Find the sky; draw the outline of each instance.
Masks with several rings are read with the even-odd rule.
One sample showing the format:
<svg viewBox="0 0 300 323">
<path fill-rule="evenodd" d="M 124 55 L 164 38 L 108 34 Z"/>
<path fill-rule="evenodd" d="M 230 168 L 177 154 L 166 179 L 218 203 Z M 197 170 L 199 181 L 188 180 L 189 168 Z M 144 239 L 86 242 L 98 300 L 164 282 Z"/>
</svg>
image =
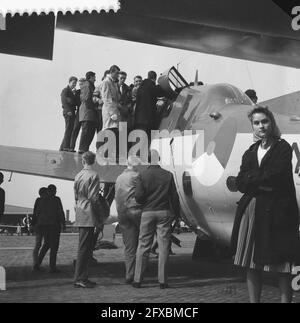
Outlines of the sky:
<svg viewBox="0 0 300 323">
<path fill-rule="evenodd" d="M 196 70 L 198 70 L 199 79 L 206 84 L 223 83 L 231 83 L 244 91 L 249 88 L 255 88 L 260 102 L 269 99 L 299 90 L 300 78 L 300 70 L 291 68 L 227 58 L 188 51 L 82 34 L 56 30 L 53 61 L 0 54 L 0 145 L 52 150 L 58 150 L 64 133 L 64 122 L 60 100 L 60 94 L 70 76 L 83 77 L 87 71 L 95 71 L 97 77 L 96 86 L 99 82 L 105 70 L 115 63 L 128 73 L 128 84 L 132 83 L 135 75 L 146 77 L 148 70 L 154 70 L 159 74 L 167 70 L 174 65 L 189 82 L 194 81 Z M 61 198 L 65 209 L 70 210 L 71 219 L 74 219 L 74 213 L 73 182 L 17 174 L 13 174 L 12 180 L 8 182 L 10 174 L 5 173 L 5 181 L 2 186 L 6 191 L 6 203 L 32 208 L 40 187 L 55 184 L 58 189 L 58 194 Z M 95 139 L 91 146 L 91 150 L 95 150 Z"/>
</svg>

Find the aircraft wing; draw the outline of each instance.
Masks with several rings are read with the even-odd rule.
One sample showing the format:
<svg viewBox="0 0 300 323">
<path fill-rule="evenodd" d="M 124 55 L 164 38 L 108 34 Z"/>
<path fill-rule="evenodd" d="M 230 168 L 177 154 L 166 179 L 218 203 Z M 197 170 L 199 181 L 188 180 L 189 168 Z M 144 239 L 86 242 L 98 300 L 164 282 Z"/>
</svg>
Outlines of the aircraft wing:
<svg viewBox="0 0 300 323">
<path fill-rule="evenodd" d="M 18 147 L 0 146 L 0 170 L 5 171 L 54 178 L 73 181 L 77 173 L 79 173 L 82 168 L 81 155 L 75 153 L 45 150 L 22 148 Z M 101 166 L 97 164 L 95 167 L 100 177 L 101 182 L 113 183 L 119 174 L 124 170 L 125 166 L 115 165 L 107 165 Z"/>
<path fill-rule="evenodd" d="M 294 67 L 300 68 L 300 32 L 292 30 L 292 10 L 294 1 L 264 0 L 241 1 L 237 0 L 183 0 L 122 0 L 120 11 L 111 13 L 93 11 L 92 13 L 58 14 L 56 22 L 56 28 L 76 32 L 110 37 L 201 52 L 205 53 Z M 40 17 L 34 16 L 19 16 L 9 17 L 6 31 L 0 33 L 0 52 L 13 54 L 52 59 L 55 19 L 54 15 L 45 15 Z M 39 37 L 31 31 L 39 29 Z"/>
</svg>

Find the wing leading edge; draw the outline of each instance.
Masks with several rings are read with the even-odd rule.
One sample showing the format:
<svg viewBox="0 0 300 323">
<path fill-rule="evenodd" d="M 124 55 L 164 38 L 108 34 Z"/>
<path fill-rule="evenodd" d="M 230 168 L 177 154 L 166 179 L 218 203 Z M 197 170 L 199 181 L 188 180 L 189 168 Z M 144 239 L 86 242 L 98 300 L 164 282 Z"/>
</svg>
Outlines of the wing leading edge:
<svg viewBox="0 0 300 323">
<path fill-rule="evenodd" d="M 33 149 L 16 147 L 0 146 L 0 170 L 5 171 L 38 176 L 54 178 L 65 180 L 73 181 L 77 173 L 81 171 L 82 169 L 81 155 L 67 152 Z M 95 167 L 100 177 L 100 182 L 106 182 L 113 183 L 119 174 L 124 170 L 125 166 L 115 165 L 107 165 L 101 166 L 97 164 Z"/>
</svg>

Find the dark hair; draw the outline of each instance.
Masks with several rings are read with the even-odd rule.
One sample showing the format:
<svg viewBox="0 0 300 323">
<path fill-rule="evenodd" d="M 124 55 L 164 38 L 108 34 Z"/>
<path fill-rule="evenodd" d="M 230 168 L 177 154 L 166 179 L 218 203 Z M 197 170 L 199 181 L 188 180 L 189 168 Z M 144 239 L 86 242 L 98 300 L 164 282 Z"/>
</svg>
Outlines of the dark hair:
<svg viewBox="0 0 300 323">
<path fill-rule="evenodd" d="M 256 96 L 256 91 L 253 89 L 249 89 L 245 91 L 245 94 L 249 96 L 250 97 Z"/>
<path fill-rule="evenodd" d="M 148 162 L 153 165 L 155 165 L 159 163 L 160 159 L 160 155 L 158 151 L 154 149 L 150 149 L 149 151 Z"/>
<path fill-rule="evenodd" d="M 123 75 L 123 76 L 127 77 L 127 73 L 125 71 L 121 71 L 120 73 L 119 71 L 119 75 Z"/>
<path fill-rule="evenodd" d="M 77 83 L 78 79 L 74 76 L 71 76 L 69 79 L 69 83 L 73 81 L 76 81 Z"/>
<path fill-rule="evenodd" d="M 270 136 L 275 139 L 279 139 L 281 137 L 281 133 L 277 125 L 275 118 L 273 114 L 269 109 L 268 107 L 256 106 L 258 107 L 256 107 L 248 113 L 248 117 L 250 120 L 252 124 L 253 120 L 253 116 L 258 113 L 265 114 L 269 120 L 270 120 L 272 129 L 271 134 Z"/>
<path fill-rule="evenodd" d="M 157 73 L 154 71 L 149 71 L 148 74 L 148 79 L 151 79 L 152 80 L 157 78 Z"/>
<path fill-rule="evenodd" d="M 90 78 L 95 76 L 96 74 L 94 72 L 90 71 L 86 73 L 86 80 L 89 80 Z"/>
<path fill-rule="evenodd" d="M 48 186 L 48 192 L 51 193 L 56 193 L 57 188 L 56 187 L 55 185 L 51 184 Z"/>
<path fill-rule="evenodd" d="M 3 182 L 4 176 L 4 175 L 1 171 L 0 173 L 0 181 Z"/>
<path fill-rule="evenodd" d="M 138 75 L 134 77 L 134 81 L 137 79 L 141 79 L 142 81 L 142 77 L 139 75 Z"/>
<path fill-rule="evenodd" d="M 89 151 L 85 152 L 82 156 L 82 159 L 89 165 L 93 165 L 95 161 L 96 156 L 93 152 Z"/>
<path fill-rule="evenodd" d="M 47 188 L 45 187 L 43 187 L 39 189 L 39 193 L 40 197 L 41 197 L 47 194 Z"/>
<path fill-rule="evenodd" d="M 110 74 L 115 72 L 118 71 L 119 73 L 120 69 L 117 65 L 114 65 L 110 67 L 109 72 Z"/>
<path fill-rule="evenodd" d="M 80 78 L 79 81 L 81 83 L 85 82 L 86 80 L 86 78 Z"/>
</svg>

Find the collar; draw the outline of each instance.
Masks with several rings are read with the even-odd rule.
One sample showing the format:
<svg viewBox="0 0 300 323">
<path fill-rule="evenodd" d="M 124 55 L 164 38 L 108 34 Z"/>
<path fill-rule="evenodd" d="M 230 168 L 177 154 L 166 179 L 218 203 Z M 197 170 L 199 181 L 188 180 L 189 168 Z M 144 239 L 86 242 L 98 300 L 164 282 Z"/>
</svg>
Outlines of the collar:
<svg viewBox="0 0 300 323">
<path fill-rule="evenodd" d="M 272 151 L 273 152 L 275 148 L 281 140 L 281 138 L 280 138 L 276 140 L 275 140 L 270 147 L 263 158 L 260 165 L 260 168 L 269 160 L 272 155 Z M 259 147 L 261 143 L 261 140 L 259 140 L 259 141 L 255 143 L 253 152 L 255 153 L 255 158 L 257 162 L 257 166 L 258 165 L 257 152 Z"/>
<path fill-rule="evenodd" d="M 91 165 L 85 165 L 83 169 L 86 170 L 92 170 L 93 169 Z"/>
<path fill-rule="evenodd" d="M 127 168 L 123 171 L 126 172 L 137 172 L 133 169 L 129 169 Z"/>
<path fill-rule="evenodd" d="M 107 75 L 107 77 L 112 83 L 116 83 L 116 81 L 110 76 L 112 75 Z"/>
<path fill-rule="evenodd" d="M 147 168 L 149 169 L 150 168 L 161 168 L 161 166 L 157 164 L 153 165 L 149 165 Z"/>
</svg>

